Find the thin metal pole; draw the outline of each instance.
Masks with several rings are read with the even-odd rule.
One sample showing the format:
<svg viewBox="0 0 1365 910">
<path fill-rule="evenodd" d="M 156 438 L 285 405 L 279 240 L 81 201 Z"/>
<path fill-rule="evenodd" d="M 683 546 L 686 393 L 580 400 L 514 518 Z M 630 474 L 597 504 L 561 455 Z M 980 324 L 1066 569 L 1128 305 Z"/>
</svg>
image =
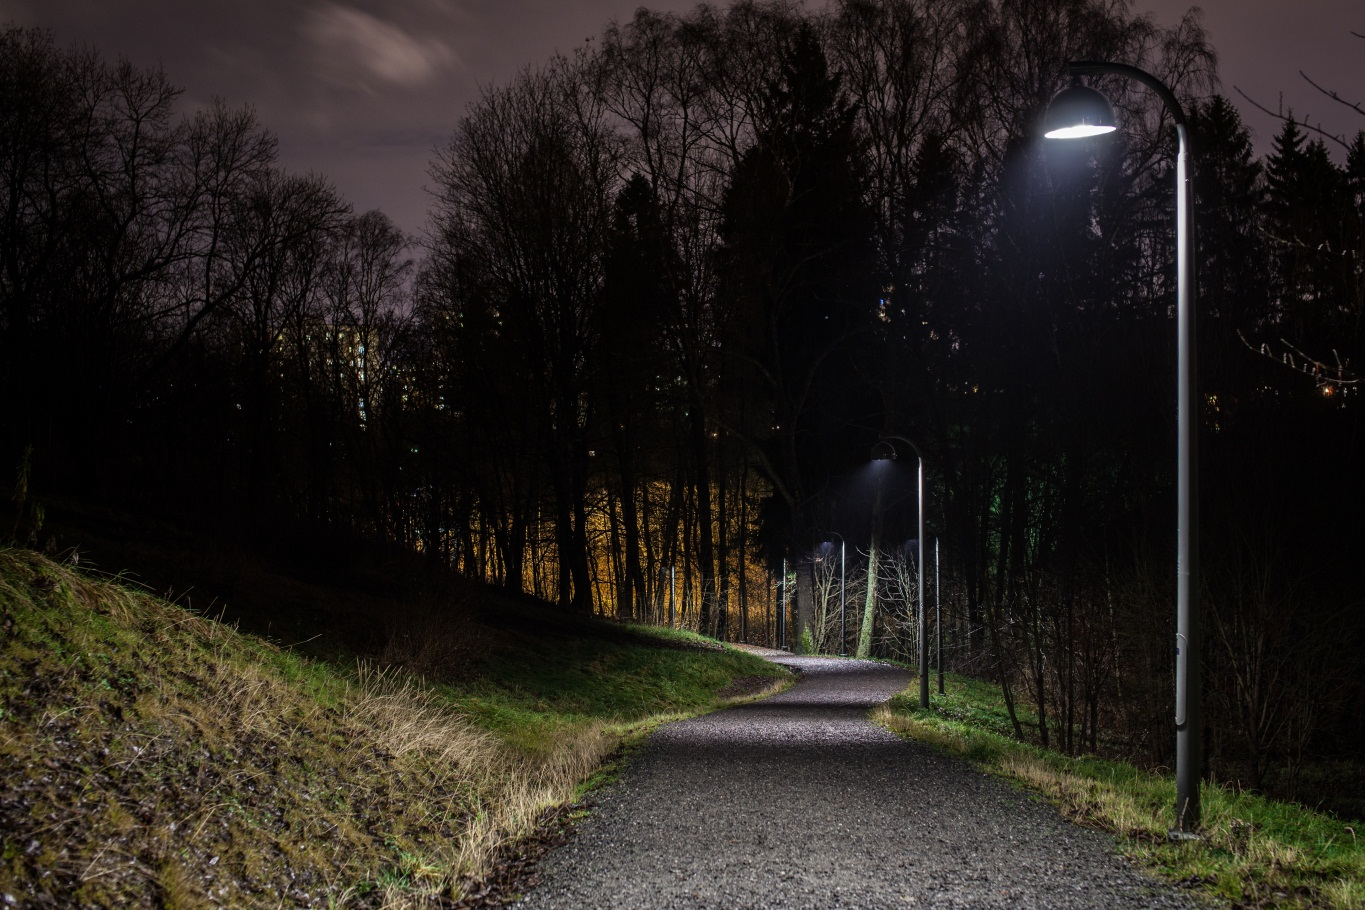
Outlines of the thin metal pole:
<svg viewBox="0 0 1365 910">
<path fill-rule="evenodd" d="M 1201 716 L 1200 699 L 1200 635 L 1197 599 L 1199 590 L 1197 472 L 1197 442 L 1194 416 L 1197 412 L 1195 294 L 1193 275 L 1192 186 L 1189 179 L 1186 127 L 1178 123 L 1177 191 L 1178 231 L 1178 539 L 1177 636 L 1177 829 L 1182 832 L 1194 832 L 1200 825 Z"/>
<path fill-rule="evenodd" d="M 919 655 L 920 701 L 921 708 L 929 708 L 929 661 L 926 616 L 926 607 L 924 599 L 924 475 L 922 456 L 916 450 L 918 465 L 918 503 L 919 507 L 918 572 L 917 576 L 919 619 Z"/>
<path fill-rule="evenodd" d="M 766 593 L 765 604 L 764 643 L 766 647 L 773 648 L 776 642 L 774 608 L 777 595 L 776 580 L 771 578 L 771 573 L 769 573 L 769 589 Z"/>
<path fill-rule="evenodd" d="M 936 631 L 937 643 L 937 672 L 938 694 L 943 695 L 945 691 L 944 684 L 944 671 L 942 650 L 943 642 L 940 590 L 939 555 L 939 540 L 936 535 L 934 548 L 935 558 L 935 571 L 934 576 L 935 598 Z"/>
<path fill-rule="evenodd" d="M 783 570 L 781 586 L 781 598 L 778 616 L 779 648 L 784 650 L 786 646 L 786 635 L 787 583 L 787 561 L 784 557 L 783 564 Z"/>
<path fill-rule="evenodd" d="M 841 538 L 840 581 L 841 648 L 841 656 L 847 656 L 846 621 L 846 588 L 845 584 L 846 578 L 846 542 Z"/>
</svg>

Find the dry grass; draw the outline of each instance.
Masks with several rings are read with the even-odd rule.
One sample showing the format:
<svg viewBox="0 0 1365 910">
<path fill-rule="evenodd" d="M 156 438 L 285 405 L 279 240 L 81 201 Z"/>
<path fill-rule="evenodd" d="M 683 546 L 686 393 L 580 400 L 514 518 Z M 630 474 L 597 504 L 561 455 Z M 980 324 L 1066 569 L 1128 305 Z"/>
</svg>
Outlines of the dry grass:
<svg viewBox="0 0 1365 910">
<path fill-rule="evenodd" d="M 427 685 L 411 673 L 364 664 L 342 668 L 301 657 L 133 588 L 92 578 L 27 551 L 0 550 L 0 828 L 6 832 L 0 863 L 0 893 L 27 894 L 55 906 L 155 908 L 278 907 L 428 908 L 445 905 L 483 877 L 553 808 L 572 801 L 625 736 L 677 711 L 691 713 L 717 701 L 708 694 L 761 667 L 725 663 L 725 654 L 670 648 L 625 650 L 588 638 L 586 662 L 558 636 L 525 660 L 519 651 L 503 657 L 512 682 L 479 681 L 475 695 Z M 388 654 L 433 664 L 440 653 L 459 655 L 459 675 L 472 672 L 468 654 L 480 631 L 452 619 L 426 639 L 393 637 Z M 768 685 L 752 680 L 745 695 Z"/>
<path fill-rule="evenodd" d="M 533 755 L 507 746 L 412 680 L 393 670 L 380 670 L 362 663 L 356 686 L 347 699 L 347 713 L 373 732 L 382 748 L 398 757 L 417 752 L 463 779 L 476 797 L 477 807 L 466 816 L 456 836 L 423 857 L 404 853 L 398 867 L 401 881 L 385 885 L 385 907 L 423 906 L 428 897 L 459 895 L 467 883 L 485 877 L 502 851 L 533 831 L 546 809 L 572 801 L 577 788 L 620 743 L 621 732 L 599 723 L 564 727 L 553 734 L 553 741 Z"/>
<path fill-rule="evenodd" d="M 1365 907 L 1365 882 L 1360 879 L 1351 879 L 1343 877 L 1324 886 L 1324 893 L 1333 906 L 1344 908 L 1348 910 L 1360 910 Z"/>
<path fill-rule="evenodd" d="M 513 762 L 503 766 L 483 810 L 468 821 L 461 833 L 450 869 L 458 881 L 483 879 L 491 870 L 491 863 L 505 848 L 529 834 L 547 809 L 573 801 L 580 785 L 620 743 L 620 734 L 595 723 L 585 728 L 562 733 L 556 746 L 539 759 Z"/>
<path fill-rule="evenodd" d="M 423 753 L 440 763 L 463 769 L 483 771 L 496 765 L 501 756 L 497 741 L 466 717 L 455 712 L 441 702 L 431 690 L 423 688 L 413 679 L 393 669 L 382 670 L 363 662 L 359 665 L 356 685 L 348 694 L 346 705 L 347 714 L 374 732 L 381 747 L 399 757 L 415 751 Z"/>
<path fill-rule="evenodd" d="M 7 831 L 0 890 L 110 906 L 196 908 L 212 895 L 235 906 L 274 906 L 282 899 L 311 907 L 323 893 L 349 906 L 430 905 L 436 896 L 457 894 L 464 879 L 486 869 L 492 851 L 521 833 L 549 801 L 563 798 L 601 748 L 573 749 L 537 765 L 516 754 L 411 679 L 362 667 L 355 679 L 303 660 L 138 591 L 95 580 L 31 554 L 0 550 L 0 605 L 7 634 L 0 660 L 0 777 L 0 823 Z"/>
</svg>

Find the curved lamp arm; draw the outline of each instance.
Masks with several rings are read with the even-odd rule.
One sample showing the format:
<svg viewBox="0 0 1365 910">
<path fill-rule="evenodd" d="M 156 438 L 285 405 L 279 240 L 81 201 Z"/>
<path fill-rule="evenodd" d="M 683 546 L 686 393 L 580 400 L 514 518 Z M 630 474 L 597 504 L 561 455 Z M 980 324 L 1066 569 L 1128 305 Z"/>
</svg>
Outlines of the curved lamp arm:
<svg viewBox="0 0 1365 910">
<path fill-rule="evenodd" d="M 1068 73 L 1073 76 L 1090 75 L 1119 75 L 1138 81 L 1149 88 L 1158 95 L 1172 115 L 1177 126 L 1183 128 L 1186 123 L 1186 116 L 1182 106 L 1172 91 L 1162 82 L 1154 76 L 1141 69 L 1126 64 L 1094 61 L 1072 61 L 1067 64 Z"/>
</svg>

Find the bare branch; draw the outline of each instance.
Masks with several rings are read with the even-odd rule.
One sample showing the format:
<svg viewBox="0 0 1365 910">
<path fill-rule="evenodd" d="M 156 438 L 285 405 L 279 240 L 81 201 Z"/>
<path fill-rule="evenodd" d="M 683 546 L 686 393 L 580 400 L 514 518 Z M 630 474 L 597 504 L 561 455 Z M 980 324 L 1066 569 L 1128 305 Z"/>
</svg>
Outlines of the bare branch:
<svg viewBox="0 0 1365 910">
<path fill-rule="evenodd" d="M 1234 85 L 1234 89 L 1251 105 L 1262 112 L 1287 123 L 1292 120 L 1300 126 L 1325 138 L 1329 139 L 1345 148 L 1349 149 L 1350 145 L 1344 137 L 1332 133 L 1318 126 L 1311 124 L 1305 120 L 1297 120 L 1277 110 L 1272 110 L 1252 98 L 1243 91 L 1238 86 Z"/>
<path fill-rule="evenodd" d="M 1335 91 L 1319 85 L 1304 72 L 1300 70 L 1301 77 L 1317 90 L 1330 98 L 1364 116 L 1365 116 L 1365 107 L 1360 103 L 1351 103 L 1340 97 L 1338 93 Z"/>
<path fill-rule="evenodd" d="M 1277 344 L 1282 347 L 1278 350 L 1269 343 L 1254 344 L 1238 329 L 1237 335 L 1244 345 L 1254 353 L 1314 380 L 1315 386 L 1326 396 L 1352 391 L 1365 384 L 1365 378 L 1348 368 L 1348 362 L 1343 360 L 1338 350 L 1331 350 L 1331 357 L 1335 365 L 1311 356 L 1284 338 L 1278 339 Z"/>
</svg>

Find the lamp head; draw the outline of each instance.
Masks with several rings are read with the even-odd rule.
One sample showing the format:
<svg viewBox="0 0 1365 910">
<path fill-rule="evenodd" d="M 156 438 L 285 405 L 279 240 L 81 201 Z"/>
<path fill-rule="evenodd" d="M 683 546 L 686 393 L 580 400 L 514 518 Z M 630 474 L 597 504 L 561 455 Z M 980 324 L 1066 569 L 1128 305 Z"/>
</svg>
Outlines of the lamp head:
<svg viewBox="0 0 1365 910">
<path fill-rule="evenodd" d="M 888 442 L 883 440 L 874 445 L 871 455 L 873 461 L 894 460 L 898 457 L 894 447 Z"/>
<path fill-rule="evenodd" d="M 1051 139 L 1067 139 L 1086 138 L 1110 133 L 1116 129 L 1114 112 L 1109 100 L 1100 92 L 1085 86 L 1077 84 L 1062 90 L 1050 101 L 1044 120 L 1044 137 Z"/>
</svg>

